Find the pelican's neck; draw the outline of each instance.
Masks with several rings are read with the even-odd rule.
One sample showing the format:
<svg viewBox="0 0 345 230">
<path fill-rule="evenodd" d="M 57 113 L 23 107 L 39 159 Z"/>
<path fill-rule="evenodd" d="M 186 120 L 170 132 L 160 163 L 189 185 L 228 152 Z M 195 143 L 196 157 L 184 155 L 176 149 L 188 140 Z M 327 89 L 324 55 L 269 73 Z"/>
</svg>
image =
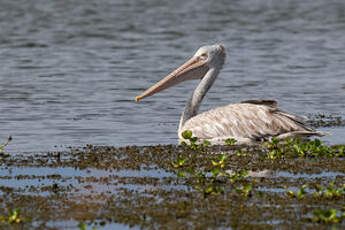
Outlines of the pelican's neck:
<svg viewBox="0 0 345 230">
<path fill-rule="evenodd" d="M 211 68 L 205 75 L 200 82 L 188 100 L 183 113 L 182 114 L 179 125 L 179 131 L 182 131 L 183 126 L 187 120 L 188 121 L 191 118 L 197 115 L 199 110 L 200 105 L 204 97 L 210 88 L 213 84 L 219 72 L 219 68 Z"/>
</svg>

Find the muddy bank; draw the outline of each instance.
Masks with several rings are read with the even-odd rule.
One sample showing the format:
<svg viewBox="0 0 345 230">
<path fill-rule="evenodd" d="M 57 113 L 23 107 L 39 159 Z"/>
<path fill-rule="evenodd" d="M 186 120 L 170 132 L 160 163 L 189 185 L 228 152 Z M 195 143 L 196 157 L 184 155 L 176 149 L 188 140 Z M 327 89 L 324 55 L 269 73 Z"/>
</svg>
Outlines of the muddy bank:
<svg viewBox="0 0 345 230">
<path fill-rule="evenodd" d="M 269 158 L 270 152 L 263 148 L 227 147 L 203 148 L 196 150 L 174 146 L 136 147 L 115 148 L 111 147 L 98 147 L 89 145 L 84 148 L 61 152 L 42 154 L 16 155 L 0 154 L 0 216 L 5 217 L 0 225 L 0 229 L 62 229 L 67 228 L 78 229 L 78 223 L 84 223 L 88 226 L 94 226 L 100 229 L 121 229 L 126 226 L 134 226 L 138 228 L 201 229 L 211 228 L 248 229 L 328 229 L 333 225 L 337 230 L 345 227 L 344 220 L 340 217 L 345 205 L 345 192 L 343 188 L 345 180 L 344 158 L 341 154 L 333 156 Z M 17 224 L 8 222 L 9 211 L 19 208 L 22 221 Z M 319 214 L 318 210 L 337 210 L 336 218 L 328 221 L 321 218 L 330 214 Z M 335 189 L 332 196 L 323 195 L 329 186 Z"/>
</svg>

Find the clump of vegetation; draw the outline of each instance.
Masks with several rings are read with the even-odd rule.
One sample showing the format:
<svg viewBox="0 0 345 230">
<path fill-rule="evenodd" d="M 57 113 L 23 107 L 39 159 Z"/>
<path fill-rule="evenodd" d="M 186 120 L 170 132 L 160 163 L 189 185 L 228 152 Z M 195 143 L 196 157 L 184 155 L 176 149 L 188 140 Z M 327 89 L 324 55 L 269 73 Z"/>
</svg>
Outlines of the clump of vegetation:
<svg viewBox="0 0 345 230">
<path fill-rule="evenodd" d="M 308 184 L 304 184 L 297 192 L 293 192 L 292 190 L 287 191 L 287 194 L 290 196 L 298 198 L 304 198 L 304 197 L 307 193 Z"/>
<path fill-rule="evenodd" d="M 16 208 L 9 211 L 7 216 L 0 216 L 0 223 L 6 223 L 11 225 L 14 224 L 19 224 L 24 222 L 28 222 L 29 220 L 29 218 L 26 218 L 22 216 L 19 208 Z"/>
<path fill-rule="evenodd" d="M 174 169 L 178 169 L 176 173 L 179 177 L 188 177 L 189 182 L 194 185 L 194 189 L 201 192 L 205 195 L 215 195 L 224 193 L 224 185 L 228 182 L 231 184 L 243 180 L 247 175 L 247 171 L 241 170 L 230 174 L 230 162 L 227 163 L 228 155 L 220 154 L 215 158 L 211 159 L 210 163 L 203 167 L 198 168 L 188 166 L 188 157 L 179 157 L 174 161 L 170 162 Z M 268 149 L 267 157 L 270 159 L 293 158 L 302 157 L 339 157 L 344 156 L 344 146 L 331 147 L 323 144 L 319 139 L 317 139 L 310 141 L 302 141 L 298 138 L 294 139 L 287 138 L 286 140 L 282 141 L 276 138 L 272 138 L 271 141 L 262 144 Z M 204 151 L 206 147 L 211 144 L 207 141 L 200 143 L 197 137 L 193 137 L 192 131 L 187 130 L 182 133 L 182 137 L 189 142 L 182 142 L 182 145 L 188 149 Z M 315 194 L 321 196 L 332 197 L 343 193 L 343 189 L 339 190 L 332 185 L 326 188 L 320 187 Z M 253 188 L 249 183 L 235 188 L 234 191 L 238 194 L 248 196 Z M 302 198 L 307 194 L 308 184 L 304 184 L 297 192 L 289 191 L 286 193 L 293 197 Z M 231 146 L 238 142 L 234 139 L 230 138 L 225 141 L 226 145 Z M 236 157 L 247 156 L 247 153 L 244 153 L 242 149 L 239 149 L 235 155 Z M 190 180 L 194 177 L 194 181 Z"/>
<path fill-rule="evenodd" d="M 178 157 L 176 161 L 172 161 L 171 164 L 174 168 L 178 168 L 183 166 L 186 160 L 186 158 L 182 158 Z"/>
<path fill-rule="evenodd" d="M 229 138 L 225 140 L 225 143 L 229 146 L 234 145 L 237 141 L 238 140 L 231 138 Z"/>
<path fill-rule="evenodd" d="M 297 192 L 293 192 L 292 190 L 287 191 L 287 195 L 298 198 L 304 198 L 305 195 L 309 194 L 311 195 L 316 198 L 324 198 L 331 199 L 336 198 L 345 197 L 345 184 L 338 188 L 334 180 L 329 185 L 324 187 L 314 184 L 312 188 L 307 184 L 304 184 Z M 312 190 L 310 189 L 312 189 L 316 190 L 316 192 L 312 192 Z M 309 193 L 307 191 L 309 188 Z"/>
<path fill-rule="evenodd" d="M 235 190 L 237 194 L 242 195 L 246 197 L 249 196 L 252 189 L 252 186 L 248 184 L 248 185 L 243 186 L 243 185 L 239 187 L 236 187 Z"/>
<path fill-rule="evenodd" d="M 219 195 L 224 193 L 225 186 L 231 190 L 233 188 L 235 192 L 239 195 L 248 196 L 252 190 L 252 186 L 248 184 L 248 185 L 236 187 L 232 186 L 232 184 L 244 182 L 244 178 L 247 176 L 248 172 L 244 170 L 231 174 L 220 167 L 216 166 L 209 171 L 205 171 L 201 170 L 191 175 L 193 187 L 196 190 L 202 193 L 205 197 L 209 195 Z"/>
<path fill-rule="evenodd" d="M 336 186 L 335 181 L 332 181 L 329 186 L 324 187 L 320 186 L 316 186 L 315 188 L 317 192 L 316 192 L 312 195 L 315 197 L 322 197 L 332 199 L 332 198 L 345 197 L 345 184 L 343 184 L 340 188 Z"/>
<path fill-rule="evenodd" d="M 82 223 L 81 222 L 78 226 L 80 230 L 87 230 L 88 229 L 86 224 Z M 90 230 L 98 230 L 96 229 L 98 228 L 94 227 Z"/>
<path fill-rule="evenodd" d="M 230 162 L 226 154 L 218 154 L 214 157 L 210 158 L 206 165 L 202 166 L 192 166 L 188 163 L 189 159 L 185 157 L 178 157 L 175 161 L 171 161 L 172 168 L 176 169 L 175 173 L 180 177 L 186 178 L 186 184 L 192 184 L 194 189 L 200 192 L 205 196 L 212 195 L 219 195 L 224 193 L 225 185 L 235 183 L 243 180 L 248 174 L 247 170 L 242 170 L 235 172 L 230 171 Z M 193 136 L 192 131 L 187 130 L 182 133 L 183 138 L 189 142 L 189 146 L 186 142 L 182 142 L 183 146 L 188 149 L 202 151 L 204 152 L 205 148 L 211 144 L 207 141 L 200 143 L 198 143 L 198 138 Z M 234 191 L 239 195 L 248 196 L 252 188 L 251 184 L 234 188 Z M 236 139 L 227 139 L 226 141 L 227 145 L 232 145 L 236 143 Z M 242 150 L 239 154 L 243 154 Z"/>
<path fill-rule="evenodd" d="M 9 136 L 6 143 L 0 146 L 0 152 L 3 151 L 4 148 L 12 141 L 12 137 L 10 136 Z"/>
<path fill-rule="evenodd" d="M 268 151 L 268 158 L 272 159 L 283 158 L 311 157 L 345 157 L 345 151 L 344 153 L 345 146 L 328 146 L 323 144 L 319 139 L 315 139 L 311 141 L 303 141 L 299 138 L 294 139 L 288 138 L 283 141 L 276 138 L 272 138 L 270 142 L 265 142 L 263 145 L 267 147 Z"/>
<path fill-rule="evenodd" d="M 331 208 L 329 209 L 316 209 L 318 210 L 314 211 L 313 216 L 307 218 L 307 220 L 314 222 L 323 223 L 338 223 L 345 219 L 345 210 L 341 211 L 336 210 L 338 209 Z M 344 208 L 342 209 L 345 209 L 345 205 Z"/>
<path fill-rule="evenodd" d="M 205 140 L 201 143 L 197 143 L 201 141 L 198 141 L 198 137 L 193 136 L 192 131 L 190 130 L 185 130 L 182 134 L 182 136 L 185 140 L 189 142 L 190 143 L 188 146 L 187 142 L 183 141 L 181 143 L 182 146 L 187 147 L 193 150 L 202 150 L 206 147 L 210 146 L 211 144 L 209 141 Z"/>
</svg>

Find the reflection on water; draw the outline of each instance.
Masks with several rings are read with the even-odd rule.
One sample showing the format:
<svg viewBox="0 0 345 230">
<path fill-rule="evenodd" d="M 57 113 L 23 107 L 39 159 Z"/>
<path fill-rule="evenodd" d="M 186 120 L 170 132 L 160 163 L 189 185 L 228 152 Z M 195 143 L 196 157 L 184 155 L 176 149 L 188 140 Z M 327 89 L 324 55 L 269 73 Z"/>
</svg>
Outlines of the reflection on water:
<svg viewBox="0 0 345 230">
<path fill-rule="evenodd" d="M 54 149 L 55 145 L 111 144 L 119 146 L 177 143 L 176 131 L 179 117 L 187 97 L 197 82 L 188 82 L 139 103 L 134 103 L 134 97 L 190 57 L 200 45 L 223 42 L 228 49 L 228 59 L 218 80 L 210 91 L 201 109 L 203 110 L 250 98 L 276 98 L 284 110 L 302 114 L 317 113 L 334 113 L 345 116 L 345 90 L 341 87 L 345 82 L 344 58 L 345 54 L 345 1 L 339 0 L 330 2 L 326 0 L 306 1 L 291 0 L 277 1 L 256 0 L 236 1 L 122 1 L 101 0 L 83 1 L 7 1 L 0 1 L 0 59 L 1 63 L 0 88 L 0 115 L 1 139 L 5 141 L 9 134 L 15 137 L 7 151 L 42 151 Z"/>
</svg>

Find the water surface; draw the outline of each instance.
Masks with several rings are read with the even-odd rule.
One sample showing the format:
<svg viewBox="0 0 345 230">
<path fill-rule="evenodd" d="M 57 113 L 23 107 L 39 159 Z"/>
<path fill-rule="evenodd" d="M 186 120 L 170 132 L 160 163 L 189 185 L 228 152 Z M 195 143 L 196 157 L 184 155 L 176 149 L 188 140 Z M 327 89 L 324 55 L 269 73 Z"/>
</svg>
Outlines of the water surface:
<svg viewBox="0 0 345 230">
<path fill-rule="evenodd" d="M 89 143 L 122 146 L 178 143 L 176 133 L 179 117 L 186 99 L 198 82 L 188 82 L 137 103 L 133 102 L 136 96 L 181 64 L 202 45 L 220 42 L 227 46 L 228 56 L 223 71 L 205 99 L 201 111 L 246 99 L 261 98 L 276 98 L 284 110 L 306 115 L 319 113 L 345 115 L 345 89 L 340 86 L 345 83 L 345 2 L 341 0 L 316 0 L 302 1 L 294 0 L 272 1 L 261 0 L 233 1 L 157 1 L 98 0 L 84 1 L 60 1 L 56 0 L 18 1 L 2 0 L 0 4 L 0 123 L 1 127 L 0 140 L 5 141 L 10 134 L 15 138 L 6 150 L 10 152 L 41 152 L 71 145 L 77 146 Z M 335 143 L 344 142 L 344 128 L 338 128 L 334 135 L 325 140 Z"/>
</svg>

